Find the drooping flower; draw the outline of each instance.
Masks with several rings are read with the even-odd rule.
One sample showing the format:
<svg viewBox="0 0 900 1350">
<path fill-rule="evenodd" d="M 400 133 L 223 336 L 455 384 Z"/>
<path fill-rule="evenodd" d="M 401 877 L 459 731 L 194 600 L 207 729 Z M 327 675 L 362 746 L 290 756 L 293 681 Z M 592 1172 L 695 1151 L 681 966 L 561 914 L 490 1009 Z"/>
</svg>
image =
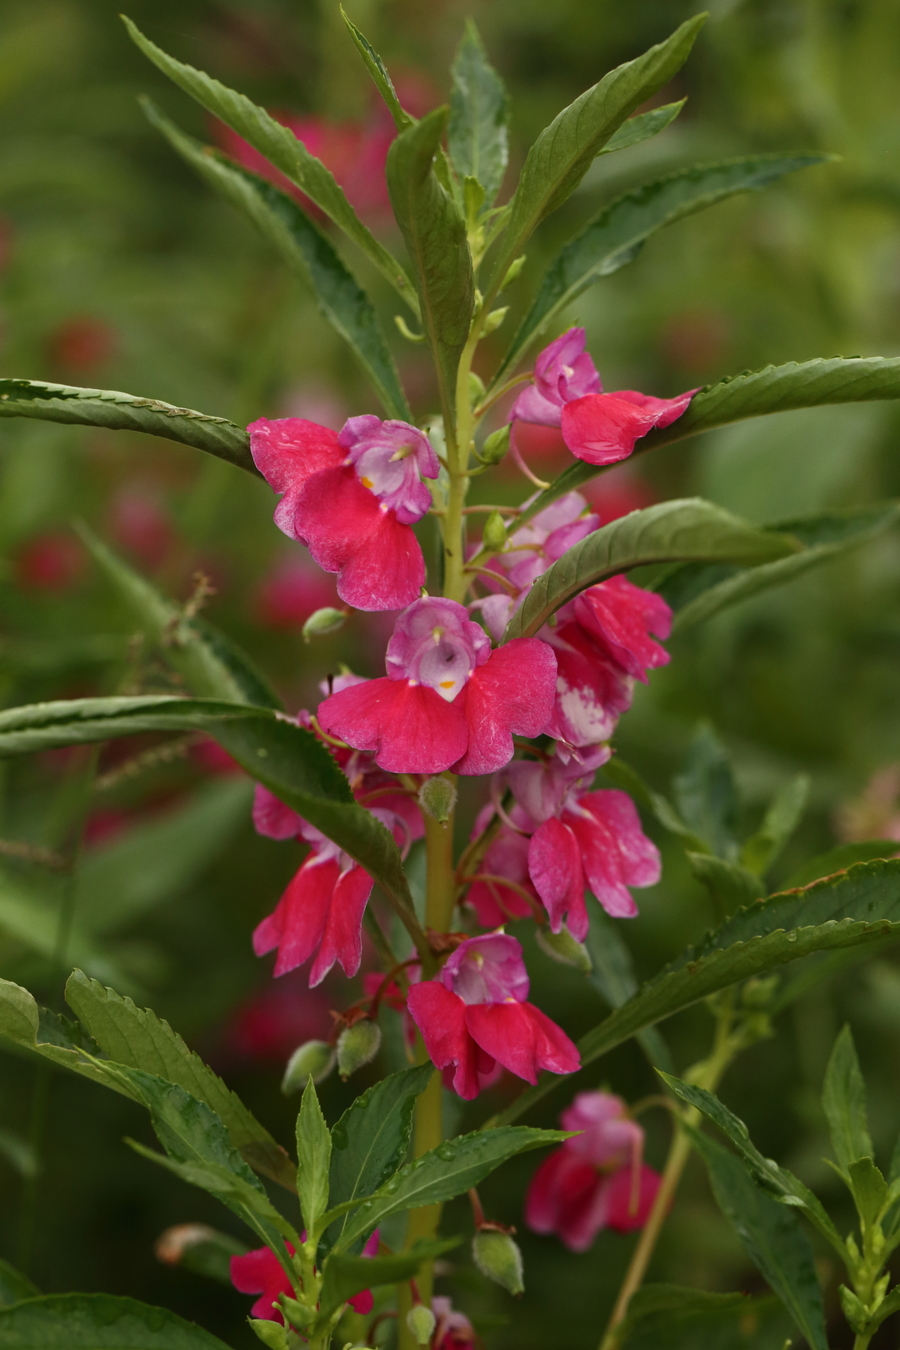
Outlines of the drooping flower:
<svg viewBox="0 0 900 1350">
<path fill-rule="evenodd" d="M 346 603 L 367 611 L 404 608 L 418 596 L 426 576 L 421 548 L 410 526 L 427 512 L 432 498 L 421 477 L 436 478 L 440 465 L 427 437 L 412 425 L 366 415 L 349 419 L 340 433 L 301 418 L 260 419 L 248 428 L 254 462 L 275 492 L 283 495 L 274 514 L 275 523 L 288 536 L 306 544 L 314 560 L 326 571 L 338 574 L 337 593 Z"/>
<path fill-rule="evenodd" d="M 601 380 L 590 354 L 585 351 L 585 328 L 573 327 L 549 344 L 536 358 L 534 372 L 534 384 L 527 387 L 518 395 L 510 412 L 510 420 L 519 420 L 554 427 L 560 426 L 563 406 L 569 401 L 601 392 Z"/>
<path fill-rule="evenodd" d="M 332 695 L 319 706 L 318 719 L 325 730 L 359 749 L 373 752 L 376 764 L 389 772 L 434 774 L 449 769 L 467 776 L 492 772 L 509 762 L 514 752 L 512 734 L 532 737 L 539 734 L 550 715 L 554 696 L 556 661 L 550 646 L 537 639 L 517 639 L 492 652 L 486 632 L 470 619 L 464 606 L 447 599 L 427 597 L 414 603 L 398 617 L 386 654 L 387 676 L 355 684 Z"/>
<path fill-rule="evenodd" d="M 603 1092 L 578 1093 L 572 1105 L 559 1117 L 564 1130 L 581 1131 L 549 1156 L 535 1172 L 526 1200 L 525 1216 L 528 1226 L 538 1233 L 556 1233 L 571 1251 L 582 1252 L 590 1247 L 599 1231 L 607 1226 L 622 1234 L 645 1225 L 661 1181 L 657 1173 L 642 1162 L 644 1131 L 629 1115 L 622 1099 Z"/>
<path fill-rule="evenodd" d="M 251 1315 L 258 1319 L 284 1322 L 277 1301 L 282 1294 L 293 1298 L 294 1294 L 288 1275 L 273 1252 L 267 1246 L 230 1258 L 230 1275 L 232 1284 L 240 1293 L 260 1295 L 251 1308 Z M 354 1311 L 364 1316 L 371 1312 L 374 1300 L 370 1290 L 364 1290 L 347 1301 Z M 362 1256 L 373 1257 L 378 1250 L 379 1234 L 377 1228 L 363 1248 Z M 289 1242 L 285 1244 L 290 1255 L 294 1255 L 294 1247 Z"/>
<path fill-rule="evenodd" d="M 647 683 L 647 670 L 669 663 L 669 654 L 650 637 L 650 633 L 665 639 L 671 634 L 672 610 L 662 597 L 635 585 L 620 575 L 591 587 L 577 596 L 572 605 L 573 617 L 628 675 Z"/>
<path fill-rule="evenodd" d="M 527 999 L 529 982 L 519 943 L 507 934 L 495 933 L 462 941 L 447 961 L 436 979 L 410 986 L 407 1006 L 423 1037 L 430 1058 L 439 1070 L 454 1065 L 453 1088 L 463 1098 L 471 1100 L 479 1093 L 479 1074 L 489 1074 L 496 1062 L 532 1085 L 540 1068 L 564 1075 L 580 1068 L 579 1052 L 563 1031 Z"/>
<path fill-rule="evenodd" d="M 477 1343 L 475 1331 L 469 1319 L 462 1313 L 453 1309 L 451 1300 L 447 1297 L 437 1296 L 432 1299 L 432 1310 L 436 1319 L 436 1323 L 431 1344 L 434 1350 L 475 1350 Z"/>
</svg>

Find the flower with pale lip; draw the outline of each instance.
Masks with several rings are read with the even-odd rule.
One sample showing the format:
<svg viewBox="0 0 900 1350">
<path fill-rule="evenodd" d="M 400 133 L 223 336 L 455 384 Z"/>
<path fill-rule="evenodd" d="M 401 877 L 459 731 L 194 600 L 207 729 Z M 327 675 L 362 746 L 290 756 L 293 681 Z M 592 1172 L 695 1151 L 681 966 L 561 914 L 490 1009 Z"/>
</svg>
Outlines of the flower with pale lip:
<svg viewBox="0 0 900 1350">
<path fill-rule="evenodd" d="M 539 734 L 552 711 L 557 666 L 551 647 L 537 639 L 517 639 L 492 652 L 489 638 L 460 603 L 430 596 L 416 602 L 398 617 L 386 654 L 387 676 L 358 683 L 332 695 L 319 705 L 318 718 L 323 729 L 358 749 L 373 752 L 376 764 L 389 772 L 436 774 L 451 768 L 459 774 L 476 775 L 493 772 L 508 763 L 514 753 L 513 733 L 530 738 Z"/>
<path fill-rule="evenodd" d="M 453 1086 L 458 1094 L 469 1101 L 479 1094 L 479 1075 L 489 1074 L 496 1062 L 533 1085 L 541 1068 L 560 1075 L 574 1072 L 581 1066 L 578 1050 L 562 1030 L 528 1000 L 529 982 L 519 942 L 504 933 L 495 933 L 463 941 L 450 956 L 437 979 L 410 985 L 407 1009 L 421 1032 L 428 1054 L 439 1070 L 454 1065 Z"/>
<path fill-rule="evenodd" d="M 510 412 L 510 421 L 518 420 L 554 427 L 560 427 L 563 406 L 569 401 L 601 392 L 601 380 L 590 354 L 585 351 L 585 328 L 572 327 L 543 349 L 535 361 L 534 382 L 518 395 Z"/>
<path fill-rule="evenodd" d="M 403 608 L 417 597 L 425 581 L 425 566 L 420 546 L 410 526 L 428 511 L 432 495 L 420 477 L 437 478 L 440 463 L 426 436 L 408 423 L 365 415 L 349 419 L 340 433 L 301 418 L 260 419 L 248 427 L 254 462 L 274 491 L 283 495 L 274 514 L 275 523 L 289 537 L 306 544 L 314 560 L 327 572 L 336 573 L 338 595 L 348 604 L 367 611 Z"/>
</svg>

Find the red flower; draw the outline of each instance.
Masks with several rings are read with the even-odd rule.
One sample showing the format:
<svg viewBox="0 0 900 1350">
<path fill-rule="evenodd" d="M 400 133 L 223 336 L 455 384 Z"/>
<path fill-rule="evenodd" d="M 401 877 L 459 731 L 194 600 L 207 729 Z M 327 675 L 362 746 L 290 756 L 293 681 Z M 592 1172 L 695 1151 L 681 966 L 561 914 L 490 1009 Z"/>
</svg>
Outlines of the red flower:
<svg viewBox="0 0 900 1350">
<path fill-rule="evenodd" d="M 454 1064 L 453 1088 L 462 1097 L 471 1101 L 480 1091 L 479 1076 L 489 1075 L 496 1062 L 533 1085 L 541 1068 L 564 1075 L 580 1068 L 579 1052 L 562 1030 L 536 1007 L 526 1001 L 529 983 L 518 941 L 504 934 L 496 933 L 463 941 L 445 964 L 437 980 L 411 985 L 408 994 L 408 1008 L 421 1032 L 431 1060 L 439 1070 Z"/>
<path fill-rule="evenodd" d="M 275 1255 L 267 1246 L 230 1258 L 230 1273 L 232 1284 L 240 1293 L 261 1295 L 251 1307 L 251 1315 L 256 1318 L 284 1322 L 276 1301 L 282 1295 L 293 1297 L 294 1293 L 288 1276 Z M 373 1297 L 370 1290 L 364 1290 L 347 1301 L 356 1313 L 366 1316 L 373 1308 Z M 373 1257 L 378 1249 L 379 1235 L 376 1229 L 363 1248 L 363 1257 Z M 286 1242 L 287 1251 L 294 1256 L 294 1247 Z"/>
<path fill-rule="evenodd" d="M 451 1299 L 445 1297 L 437 1296 L 432 1299 L 432 1310 L 437 1320 L 432 1340 L 432 1350 L 474 1350 L 477 1343 L 475 1331 L 470 1321 L 463 1313 L 453 1310 Z"/>
<path fill-rule="evenodd" d="M 15 576 L 18 583 L 23 589 L 53 592 L 69 590 L 80 578 L 84 569 L 84 554 L 78 542 L 69 534 L 60 532 L 39 535 L 30 540 L 18 551 L 15 561 Z"/>
</svg>

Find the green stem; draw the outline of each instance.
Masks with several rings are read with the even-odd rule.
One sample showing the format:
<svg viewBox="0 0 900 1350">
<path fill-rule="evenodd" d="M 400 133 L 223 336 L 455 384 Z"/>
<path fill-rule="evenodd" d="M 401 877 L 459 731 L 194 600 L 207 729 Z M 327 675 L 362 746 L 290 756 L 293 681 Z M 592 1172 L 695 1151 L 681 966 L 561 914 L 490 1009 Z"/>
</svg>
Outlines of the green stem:
<svg viewBox="0 0 900 1350">
<path fill-rule="evenodd" d="M 874 1332 L 866 1333 L 861 1333 L 856 1336 L 853 1346 L 853 1350 L 867 1350 Z"/>
<path fill-rule="evenodd" d="M 452 924 L 455 901 L 455 874 L 453 856 L 453 815 L 443 824 L 430 817 L 425 816 L 426 872 L 426 929 L 441 933 L 449 932 Z"/>
</svg>

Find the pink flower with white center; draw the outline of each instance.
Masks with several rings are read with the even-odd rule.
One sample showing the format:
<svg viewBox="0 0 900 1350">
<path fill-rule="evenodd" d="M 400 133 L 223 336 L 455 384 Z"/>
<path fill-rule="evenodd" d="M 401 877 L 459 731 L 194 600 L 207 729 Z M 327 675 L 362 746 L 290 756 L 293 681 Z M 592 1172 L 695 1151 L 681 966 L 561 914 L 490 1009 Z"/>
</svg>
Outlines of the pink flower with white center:
<svg viewBox="0 0 900 1350">
<path fill-rule="evenodd" d="M 462 1313 L 453 1309 L 451 1300 L 447 1297 L 435 1296 L 432 1301 L 432 1310 L 436 1319 L 436 1324 L 431 1343 L 433 1350 L 475 1350 L 477 1343 L 475 1331 L 469 1319 Z"/>
<path fill-rule="evenodd" d="M 479 1092 L 479 1075 L 488 1074 L 496 1063 L 533 1085 L 541 1068 L 560 1074 L 575 1072 L 581 1065 L 577 1049 L 561 1029 L 527 1000 L 529 982 L 519 942 L 503 933 L 496 933 L 463 941 L 446 962 L 437 979 L 412 985 L 408 993 L 408 1008 L 423 1037 L 429 1055 L 438 1070 L 454 1064 L 453 1087 L 460 1096 L 471 1101 Z"/>
<path fill-rule="evenodd" d="M 534 383 L 519 394 L 510 412 L 510 420 L 519 420 L 554 427 L 560 426 L 563 406 L 569 401 L 601 392 L 601 380 L 591 357 L 585 350 L 585 328 L 573 327 L 547 346 L 535 360 Z"/>
<path fill-rule="evenodd" d="M 557 663 L 549 645 L 537 639 L 517 639 L 492 652 L 485 632 L 470 619 L 464 606 L 446 599 L 426 597 L 414 603 L 399 617 L 387 649 L 387 676 L 359 683 L 335 693 L 318 706 L 318 719 L 325 730 L 358 749 L 373 752 L 376 764 L 389 772 L 436 774 L 452 768 L 455 773 L 478 775 L 492 772 L 508 763 L 514 753 L 513 734 L 531 737 L 539 734 L 552 712 Z"/>
<path fill-rule="evenodd" d="M 528 1226 L 538 1233 L 556 1233 L 571 1251 L 582 1252 L 589 1248 L 600 1230 L 608 1226 L 621 1234 L 645 1226 L 662 1178 L 642 1162 L 644 1130 L 628 1116 L 624 1101 L 604 1092 L 579 1093 L 560 1118 L 563 1129 L 582 1132 L 567 1141 L 541 1164 L 533 1177 L 526 1201 L 525 1216 Z"/>
<path fill-rule="evenodd" d="M 259 1319 L 284 1322 L 277 1301 L 281 1295 L 295 1297 L 289 1277 L 273 1252 L 267 1246 L 230 1258 L 230 1277 L 233 1285 L 240 1293 L 260 1295 L 251 1308 L 251 1315 Z M 374 1300 L 370 1290 L 364 1290 L 348 1300 L 350 1307 L 364 1317 L 372 1311 Z M 380 1233 L 376 1229 L 363 1248 L 362 1256 L 370 1258 L 377 1254 Z M 289 1254 L 293 1256 L 295 1250 L 291 1243 L 285 1243 Z"/>
<path fill-rule="evenodd" d="M 353 607 L 370 611 L 402 608 L 415 600 L 426 580 L 422 549 L 409 525 L 423 517 L 430 504 L 430 494 L 417 475 L 438 476 L 439 464 L 424 435 L 409 424 L 367 417 L 351 418 L 339 434 L 303 418 L 260 419 L 248 427 L 254 462 L 275 492 L 283 495 L 274 513 L 275 524 L 291 538 L 305 543 L 315 561 L 326 572 L 336 573 L 338 596 Z"/>
</svg>

